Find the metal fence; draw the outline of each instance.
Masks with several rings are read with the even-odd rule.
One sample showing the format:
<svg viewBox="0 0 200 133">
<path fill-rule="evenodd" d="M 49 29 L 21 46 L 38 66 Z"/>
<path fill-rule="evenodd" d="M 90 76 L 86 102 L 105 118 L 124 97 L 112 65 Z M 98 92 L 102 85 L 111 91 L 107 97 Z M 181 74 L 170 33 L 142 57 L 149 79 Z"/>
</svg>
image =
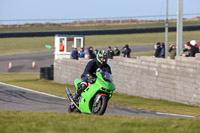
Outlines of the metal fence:
<svg viewBox="0 0 200 133">
<path fill-rule="evenodd" d="M 15 25 L 34 24 L 42 24 L 53 23 L 57 24 L 59 23 L 63 23 L 71 25 L 91 25 L 110 24 L 112 25 L 117 24 L 129 24 L 142 22 L 145 23 L 154 22 L 156 21 L 161 22 L 165 21 L 165 15 L 153 15 L 151 16 L 138 16 L 122 17 L 118 17 L 100 18 L 83 18 L 65 19 L 25 19 L 7 20 L 0 20 L 0 25 Z M 192 14 L 184 14 L 183 17 L 185 20 L 188 19 L 194 19 L 194 20 L 200 17 L 200 13 L 194 13 Z M 169 22 L 172 21 L 176 20 L 177 15 L 169 15 L 168 18 L 169 18 Z"/>
</svg>

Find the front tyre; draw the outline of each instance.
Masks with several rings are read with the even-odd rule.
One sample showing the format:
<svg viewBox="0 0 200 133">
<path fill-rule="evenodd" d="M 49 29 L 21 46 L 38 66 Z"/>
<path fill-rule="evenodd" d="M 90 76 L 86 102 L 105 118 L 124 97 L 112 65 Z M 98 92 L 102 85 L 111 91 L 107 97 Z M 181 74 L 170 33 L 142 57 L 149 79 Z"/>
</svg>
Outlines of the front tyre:
<svg viewBox="0 0 200 133">
<path fill-rule="evenodd" d="M 107 106 L 108 99 L 107 96 L 101 96 L 101 97 L 98 102 L 98 103 L 93 102 L 92 109 L 92 113 L 98 115 L 103 115 L 105 113 Z"/>
<path fill-rule="evenodd" d="M 75 108 L 77 107 L 72 104 L 70 104 L 68 110 L 69 113 L 80 113 L 79 109 L 77 108 Z"/>
</svg>

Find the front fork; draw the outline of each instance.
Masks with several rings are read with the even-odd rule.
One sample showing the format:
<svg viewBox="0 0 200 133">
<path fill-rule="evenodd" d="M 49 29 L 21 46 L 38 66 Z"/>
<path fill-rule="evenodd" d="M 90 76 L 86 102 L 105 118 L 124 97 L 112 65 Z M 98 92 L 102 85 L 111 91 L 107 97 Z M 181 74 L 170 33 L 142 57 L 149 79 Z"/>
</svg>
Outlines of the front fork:
<svg viewBox="0 0 200 133">
<path fill-rule="evenodd" d="M 103 93 L 98 93 L 95 99 L 94 106 L 98 106 L 96 105 L 98 104 L 101 97 L 102 96 L 107 96 L 107 94 Z"/>
</svg>

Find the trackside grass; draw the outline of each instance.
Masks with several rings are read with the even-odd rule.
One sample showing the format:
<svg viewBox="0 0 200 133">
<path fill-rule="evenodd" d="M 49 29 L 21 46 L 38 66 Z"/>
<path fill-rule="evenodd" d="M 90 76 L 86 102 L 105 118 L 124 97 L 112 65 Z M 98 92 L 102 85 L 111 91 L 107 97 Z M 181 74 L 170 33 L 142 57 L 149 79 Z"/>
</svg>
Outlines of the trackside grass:
<svg viewBox="0 0 200 133">
<path fill-rule="evenodd" d="M 86 47 L 91 46 L 95 47 L 96 48 L 100 47 L 115 46 L 124 46 L 125 44 L 134 45 L 150 44 L 154 44 L 157 42 L 165 42 L 165 33 L 147 33 L 145 34 L 134 34 L 114 35 L 108 35 L 90 36 L 86 36 L 85 41 Z M 54 45 L 54 37 L 30 37 L 25 38 L 1 38 L 0 41 L 0 50 L 1 48 L 0 54 L 9 54 L 30 52 L 43 51 L 49 51 L 47 50 L 49 49 L 45 48 L 45 44 Z M 183 32 L 183 42 L 186 42 L 193 39 L 199 41 L 200 31 L 192 31 L 190 32 Z M 172 42 L 176 42 L 176 33 L 174 32 L 170 32 L 169 35 L 169 43 Z"/>
<path fill-rule="evenodd" d="M 132 132 L 137 133 L 200 133 L 200 120 L 188 119 L 156 118 L 136 118 L 132 117 L 112 116 L 101 116 L 87 115 L 60 113 L 36 113 L 8 111 L 0 111 L 0 129 L 1 133 L 128 133 Z"/>
<path fill-rule="evenodd" d="M 135 52 L 131 53 L 131 57 L 144 56 L 154 56 L 155 51 L 154 53 L 154 51 L 150 52 L 145 52 L 133 53 Z M 168 55 L 169 55 L 169 54 L 168 53 Z"/>
<path fill-rule="evenodd" d="M 161 100 L 159 100 L 144 98 L 133 96 L 129 96 L 124 94 L 114 93 L 113 96 L 109 102 L 110 105 L 114 105 L 139 109 L 150 111 L 160 112 L 167 113 L 172 113 L 186 115 L 200 116 L 200 107 L 196 106 L 188 105 L 172 102 Z M 39 79 L 39 73 L 0 73 L 0 82 L 2 82 L 19 86 L 47 93 L 52 94 L 63 97 L 67 97 L 65 90 L 66 86 L 70 88 L 74 93 L 76 91 L 75 90 L 74 86 L 59 84 L 52 81 L 48 81 L 42 80 Z"/>
</svg>

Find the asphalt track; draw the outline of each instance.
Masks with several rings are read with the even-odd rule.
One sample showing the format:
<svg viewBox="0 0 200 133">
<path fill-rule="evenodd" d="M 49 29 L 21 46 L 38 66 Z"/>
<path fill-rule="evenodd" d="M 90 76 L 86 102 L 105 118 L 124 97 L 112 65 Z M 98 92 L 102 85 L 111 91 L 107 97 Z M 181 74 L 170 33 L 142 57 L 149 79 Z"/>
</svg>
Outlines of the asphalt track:
<svg viewBox="0 0 200 133">
<path fill-rule="evenodd" d="M 70 102 L 69 101 L 68 99 L 61 97 L 59 97 L 45 93 L 40 92 L 31 90 L 24 88 L 7 84 L 3 83 L 0 82 L 0 110 L 18 111 L 29 112 L 51 112 L 66 113 Z M 105 115 L 111 115 L 130 116 L 134 117 L 159 118 L 173 117 L 180 118 L 186 118 L 195 119 L 198 117 L 182 115 L 170 114 L 165 114 L 157 112 L 151 112 L 127 108 L 115 106 L 108 106 L 107 111 L 106 109 Z"/>
<path fill-rule="evenodd" d="M 36 52 L 30 53 L 14 54 L 4 55 L 0 55 L 0 72 L 38 72 L 40 71 L 40 67 L 48 67 L 53 64 L 54 60 L 54 55 L 53 51 L 48 51 L 46 52 Z M 9 62 L 13 63 L 12 64 L 12 69 L 8 69 Z M 35 61 L 36 67 L 34 68 L 32 68 L 32 62 Z"/>
</svg>

